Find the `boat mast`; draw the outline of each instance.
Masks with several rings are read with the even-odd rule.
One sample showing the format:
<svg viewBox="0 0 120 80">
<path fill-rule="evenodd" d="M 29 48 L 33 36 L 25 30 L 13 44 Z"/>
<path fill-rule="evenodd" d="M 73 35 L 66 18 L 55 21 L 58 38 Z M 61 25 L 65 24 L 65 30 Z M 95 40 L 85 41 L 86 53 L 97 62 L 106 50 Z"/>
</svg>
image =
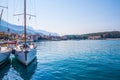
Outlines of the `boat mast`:
<svg viewBox="0 0 120 80">
<path fill-rule="evenodd" d="M 25 46 L 26 44 L 26 0 L 24 0 L 24 34 Z"/>
<path fill-rule="evenodd" d="M 1 24 L 2 17 L 4 9 L 4 8 L 8 9 L 8 7 L 2 6 L 1 6 L 0 7 L 3 8 L 0 15 L 0 26 Z"/>
<path fill-rule="evenodd" d="M 0 15 L 0 20 L 1 22 L 3 12 L 3 8 Z"/>
<path fill-rule="evenodd" d="M 15 14 L 12 16 L 17 16 L 24 15 L 24 39 L 23 37 L 24 40 L 25 46 L 27 41 L 26 34 L 27 36 L 26 27 L 26 21 L 27 23 L 26 18 L 27 15 L 31 17 L 37 17 L 35 15 L 27 14 L 26 11 L 26 0 L 24 0 L 24 13 L 19 14 Z"/>
</svg>

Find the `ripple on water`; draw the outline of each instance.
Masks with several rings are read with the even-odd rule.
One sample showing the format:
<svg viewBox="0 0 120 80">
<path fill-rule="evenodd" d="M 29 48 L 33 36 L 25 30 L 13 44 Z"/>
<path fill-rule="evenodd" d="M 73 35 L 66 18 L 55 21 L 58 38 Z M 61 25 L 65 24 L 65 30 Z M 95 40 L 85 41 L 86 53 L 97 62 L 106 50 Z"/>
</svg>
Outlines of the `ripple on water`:
<svg viewBox="0 0 120 80">
<path fill-rule="evenodd" d="M 0 75 L 0 78 L 3 77 L 3 80 L 14 78 L 14 79 L 21 80 L 29 79 L 34 80 L 120 80 L 120 41 L 116 40 L 117 41 L 107 40 L 81 40 L 79 41 L 51 41 L 41 42 L 37 43 L 38 47 L 37 48 L 37 65 L 30 67 L 30 69 L 28 69 L 32 71 L 25 71 L 24 68 L 22 68 L 14 64 L 16 66 L 13 66 L 13 64 L 9 64 L 12 66 L 8 67 L 8 70 L 6 71 L 2 70 L 6 73 L 2 74 L 4 75 Z M 23 76 L 23 74 L 30 74 L 29 77 Z M 14 67 L 19 67 L 18 70 Z M 22 73 L 20 72 L 21 70 L 22 72 Z"/>
</svg>

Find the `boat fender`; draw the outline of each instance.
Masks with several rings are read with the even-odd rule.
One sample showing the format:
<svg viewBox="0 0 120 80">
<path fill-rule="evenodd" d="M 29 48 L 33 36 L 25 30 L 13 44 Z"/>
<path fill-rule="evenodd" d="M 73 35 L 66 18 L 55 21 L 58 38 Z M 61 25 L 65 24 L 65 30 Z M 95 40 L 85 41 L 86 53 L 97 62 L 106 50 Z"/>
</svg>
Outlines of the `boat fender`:
<svg viewBox="0 0 120 80">
<path fill-rule="evenodd" d="M 27 51 L 23 52 L 27 54 L 29 52 Z"/>
<path fill-rule="evenodd" d="M 16 50 L 14 49 L 12 49 L 12 54 L 15 54 Z"/>
</svg>

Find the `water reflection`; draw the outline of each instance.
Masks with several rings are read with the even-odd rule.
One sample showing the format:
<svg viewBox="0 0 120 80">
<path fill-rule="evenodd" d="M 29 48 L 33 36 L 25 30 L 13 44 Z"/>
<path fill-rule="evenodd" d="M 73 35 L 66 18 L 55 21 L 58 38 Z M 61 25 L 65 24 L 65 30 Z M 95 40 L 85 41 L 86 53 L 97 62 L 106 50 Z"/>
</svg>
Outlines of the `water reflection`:
<svg viewBox="0 0 120 80">
<path fill-rule="evenodd" d="M 9 71 L 11 65 L 11 61 L 9 59 L 6 63 L 1 65 L 0 68 L 0 80 L 2 80 L 5 75 L 7 75 L 7 74 Z"/>
<path fill-rule="evenodd" d="M 12 66 L 19 74 L 22 79 L 26 80 L 30 80 L 33 74 L 34 74 L 37 67 L 37 59 L 36 59 L 28 66 L 27 67 L 18 62 L 16 59 L 13 59 L 12 62 Z"/>
</svg>

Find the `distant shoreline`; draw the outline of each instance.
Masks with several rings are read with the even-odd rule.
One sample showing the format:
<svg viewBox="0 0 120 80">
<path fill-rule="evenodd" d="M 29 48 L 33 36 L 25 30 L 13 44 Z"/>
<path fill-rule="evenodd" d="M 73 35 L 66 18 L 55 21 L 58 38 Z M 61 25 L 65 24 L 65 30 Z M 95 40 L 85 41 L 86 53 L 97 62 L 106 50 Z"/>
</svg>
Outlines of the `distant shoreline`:
<svg viewBox="0 0 120 80">
<path fill-rule="evenodd" d="M 111 38 L 106 38 L 108 39 L 93 39 L 95 40 L 89 39 L 77 39 L 65 40 L 41 40 L 36 42 L 45 41 L 84 41 L 89 40 L 93 41 L 102 40 L 100 41 L 104 40 L 102 41 L 107 40 L 105 41 L 110 40 L 120 40 L 120 38 L 113 38 L 115 39 Z"/>
</svg>

